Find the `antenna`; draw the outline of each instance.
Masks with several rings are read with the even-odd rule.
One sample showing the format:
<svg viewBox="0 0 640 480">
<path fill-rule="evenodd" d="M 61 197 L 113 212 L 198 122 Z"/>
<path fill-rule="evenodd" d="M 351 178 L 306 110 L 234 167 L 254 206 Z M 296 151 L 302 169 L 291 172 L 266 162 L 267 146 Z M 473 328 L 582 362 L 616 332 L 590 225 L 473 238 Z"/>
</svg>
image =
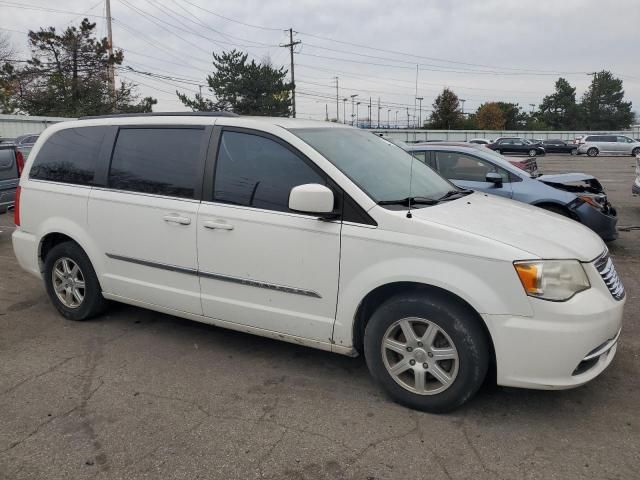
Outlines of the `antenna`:
<svg viewBox="0 0 640 480">
<path fill-rule="evenodd" d="M 412 188 L 412 176 L 414 157 L 412 153 L 411 155 L 410 173 L 409 182 L 409 189 L 408 206 L 408 210 L 406 216 L 406 218 L 412 218 L 411 208 Z"/>
</svg>

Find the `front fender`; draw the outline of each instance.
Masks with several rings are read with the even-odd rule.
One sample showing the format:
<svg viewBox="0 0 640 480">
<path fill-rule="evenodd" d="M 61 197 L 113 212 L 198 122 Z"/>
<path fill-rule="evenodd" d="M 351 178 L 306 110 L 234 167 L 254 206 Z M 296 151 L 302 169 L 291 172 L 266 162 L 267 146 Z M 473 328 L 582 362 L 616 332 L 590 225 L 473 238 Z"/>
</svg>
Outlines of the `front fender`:
<svg viewBox="0 0 640 480">
<path fill-rule="evenodd" d="M 411 282 L 438 287 L 454 294 L 463 299 L 480 314 L 496 313 L 529 316 L 534 314 L 511 262 L 435 250 L 380 243 L 372 245 L 370 240 L 366 248 L 367 254 L 362 256 L 363 246 L 356 240 L 343 237 L 339 296 L 333 340 L 337 346 L 352 347 L 353 327 L 358 307 L 367 294 L 384 285 L 399 282 Z M 371 262 L 371 258 L 378 258 L 378 261 Z"/>
</svg>

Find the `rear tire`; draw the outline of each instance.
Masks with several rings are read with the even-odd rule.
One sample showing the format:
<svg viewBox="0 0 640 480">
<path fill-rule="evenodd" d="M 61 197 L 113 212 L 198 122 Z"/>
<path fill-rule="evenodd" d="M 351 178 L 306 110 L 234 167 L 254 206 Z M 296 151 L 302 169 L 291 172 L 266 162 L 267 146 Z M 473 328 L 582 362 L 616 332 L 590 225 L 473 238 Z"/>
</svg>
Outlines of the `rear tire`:
<svg viewBox="0 0 640 480">
<path fill-rule="evenodd" d="M 530 149 L 528 152 L 528 156 L 531 157 L 535 157 L 537 155 L 537 151 L 534 149 Z"/>
<path fill-rule="evenodd" d="M 51 301 L 58 311 L 67 319 L 78 321 L 86 320 L 102 313 L 106 308 L 108 303 L 102 295 L 102 290 L 96 274 L 86 253 L 75 242 L 65 242 L 57 245 L 50 250 L 45 258 L 44 271 L 44 279 L 47 292 Z"/>
<path fill-rule="evenodd" d="M 372 377 L 389 395 L 394 401 L 411 408 L 434 413 L 447 412 L 459 407 L 471 398 L 481 386 L 487 374 L 490 354 L 489 341 L 480 324 L 481 320 L 467 307 L 445 297 L 420 293 L 398 294 L 384 302 L 372 315 L 365 329 L 364 342 L 365 358 Z"/>
<path fill-rule="evenodd" d="M 593 147 L 587 150 L 587 155 L 590 157 L 596 157 L 599 153 L 598 149 Z"/>
</svg>

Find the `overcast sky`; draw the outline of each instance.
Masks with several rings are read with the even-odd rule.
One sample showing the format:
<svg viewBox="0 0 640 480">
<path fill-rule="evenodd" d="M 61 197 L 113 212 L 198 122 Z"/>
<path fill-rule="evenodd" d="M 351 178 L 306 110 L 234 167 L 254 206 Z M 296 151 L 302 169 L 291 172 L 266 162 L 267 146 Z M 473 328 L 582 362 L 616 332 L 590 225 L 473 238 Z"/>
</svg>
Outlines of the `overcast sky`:
<svg viewBox="0 0 640 480">
<path fill-rule="evenodd" d="M 324 119 L 327 104 L 330 117 L 336 117 L 335 76 L 339 76 L 339 117 L 343 119 L 343 98 L 358 94 L 360 118 L 366 117 L 370 96 L 374 105 L 373 116 L 377 123 L 377 100 L 381 101 L 381 124 L 397 115 L 406 122 L 407 105 L 412 116 L 416 86 L 416 62 L 418 66 L 418 96 L 424 97 L 422 118 L 426 117 L 436 95 L 447 85 L 465 100 L 465 112 L 473 111 L 485 101 L 514 101 L 529 110 L 551 92 L 559 75 L 568 79 L 581 97 L 591 78 L 586 73 L 607 68 L 623 79 L 626 96 L 640 112 L 640 0 L 436 0 L 379 2 L 359 0 L 112 0 L 114 47 L 125 49 L 125 65 L 138 70 L 182 79 L 193 84 L 154 79 L 132 72 L 118 72 L 119 77 L 136 82 L 142 95 L 158 98 L 157 111 L 185 110 L 174 94 L 175 90 L 193 94 L 201 83 L 206 94 L 206 73 L 211 71 L 211 52 L 237 47 L 259 60 L 269 58 L 274 65 L 289 67 L 289 51 L 277 45 L 288 42 L 288 27 L 297 32 L 294 39 L 302 42 L 295 51 L 298 117 Z M 27 57 L 26 31 L 46 26 L 61 28 L 80 21 L 82 14 L 93 15 L 99 35 L 106 35 L 104 1 L 58 0 L 0 0 L 0 26 L 10 37 L 21 57 Z M 347 117 L 351 116 L 351 99 L 346 106 Z"/>
</svg>

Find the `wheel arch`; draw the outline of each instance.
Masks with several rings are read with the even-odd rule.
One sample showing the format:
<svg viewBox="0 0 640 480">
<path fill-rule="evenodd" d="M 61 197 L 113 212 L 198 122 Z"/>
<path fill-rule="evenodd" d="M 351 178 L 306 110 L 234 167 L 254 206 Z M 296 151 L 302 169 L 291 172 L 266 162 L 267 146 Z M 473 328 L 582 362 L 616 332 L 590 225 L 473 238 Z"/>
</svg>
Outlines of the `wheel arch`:
<svg viewBox="0 0 640 480">
<path fill-rule="evenodd" d="M 44 265 L 46 256 L 51 249 L 60 244 L 66 242 L 72 242 L 79 246 L 85 253 L 88 257 L 94 269 L 98 273 L 94 259 L 95 255 L 93 255 L 89 240 L 82 237 L 82 235 L 77 235 L 64 228 L 60 228 L 56 229 L 52 229 L 41 234 L 37 251 L 39 268 L 41 272 L 44 270 Z"/>
<path fill-rule="evenodd" d="M 362 354 L 365 328 L 373 312 L 388 299 L 399 293 L 414 293 L 418 292 L 429 297 L 455 302 L 469 312 L 482 329 L 487 338 L 490 349 L 490 362 L 492 371 L 495 372 L 496 366 L 496 354 L 492 336 L 484 320 L 477 310 L 464 299 L 454 293 L 440 287 L 424 283 L 409 281 L 399 281 L 381 285 L 370 291 L 361 301 L 356 311 L 352 331 L 352 345 L 357 352 Z"/>
</svg>

